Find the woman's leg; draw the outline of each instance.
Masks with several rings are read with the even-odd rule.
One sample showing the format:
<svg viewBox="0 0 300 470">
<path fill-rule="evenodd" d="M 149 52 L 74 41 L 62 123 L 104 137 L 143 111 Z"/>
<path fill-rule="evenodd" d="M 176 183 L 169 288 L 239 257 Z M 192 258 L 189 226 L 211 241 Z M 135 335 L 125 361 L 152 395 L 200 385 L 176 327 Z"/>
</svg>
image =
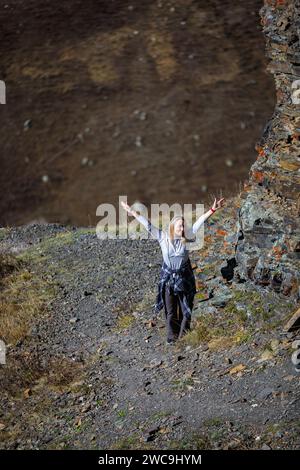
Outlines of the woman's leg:
<svg viewBox="0 0 300 470">
<path fill-rule="evenodd" d="M 167 287 L 165 290 L 165 307 L 166 321 L 167 337 L 167 341 L 171 342 L 176 340 L 178 335 L 178 327 L 179 321 L 177 317 L 177 311 L 178 299 L 176 295 L 175 296 L 172 290 L 171 293 Z"/>
<path fill-rule="evenodd" d="M 190 330 L 190 318 L 187 318 L 184 314 L 182 319 L 180 330 L 178 338 L 180 339 L 186 333 Z"/>
<path fill-rule="evenodd" d="M 184 315 L 183 315 L 180 302 L 179 301 L 180 319 L 180 329 L 178 338 L 180 339 L 186 333 L 190 330 L 191 318 Z M 192 311 L 193 305 L 191 302 L 190 305 L 189 305 Z"/>
</svg>

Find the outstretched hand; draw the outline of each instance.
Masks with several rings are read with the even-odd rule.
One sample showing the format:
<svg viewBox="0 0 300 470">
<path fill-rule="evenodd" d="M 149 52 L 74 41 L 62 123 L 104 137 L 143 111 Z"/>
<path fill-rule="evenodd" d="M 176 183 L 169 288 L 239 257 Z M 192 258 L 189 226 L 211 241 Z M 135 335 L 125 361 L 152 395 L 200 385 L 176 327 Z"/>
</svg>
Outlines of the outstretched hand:
<svg viewBox="0 0 300 470">
<path fill-rule="evenodd" d="M 129 215 L 136 216 L 136 211 L 132 210 L 128 204 L 123 201 L 121 201 L 121 204 L 123 208 L 127 211 Z"/>
<path fill-rule="evenodd" d="M 225 202 L 225 198 L 222 198 L 218 200 L 217 199 L 216 197 L 212 206 L 212 209 L 216 210 L 221 208 L 223 205 L 224 200 Z"/>
</svg>

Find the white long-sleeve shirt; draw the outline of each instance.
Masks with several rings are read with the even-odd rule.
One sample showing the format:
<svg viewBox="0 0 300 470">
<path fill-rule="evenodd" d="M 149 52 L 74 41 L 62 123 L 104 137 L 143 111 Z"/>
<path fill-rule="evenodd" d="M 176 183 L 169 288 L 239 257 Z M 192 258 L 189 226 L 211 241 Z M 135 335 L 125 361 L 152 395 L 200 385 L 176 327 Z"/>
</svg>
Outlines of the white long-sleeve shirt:
<svg viewBox="0 0 300 470">
<path fill-rule="evenodd" d="M 179 269 L 187 260 L 189 256 L 189 251 L 185 244 L 181 242 L 180 238 L 174 238 L 173 243 L 169 238 L 167 232 L 154 226 L 151 222 L 142 215 L 137 215 L 136 218 L 159 243 L 162 251 L 163 259 L 168 266 L 172 269 Z M 192 233 L 195 234 L 203 224 L 207 218 L 212 214 L 208 211 L 201 215 L 192 226 Z M 185 237 L 190 238 L 186 232 Z"/>
</svg>

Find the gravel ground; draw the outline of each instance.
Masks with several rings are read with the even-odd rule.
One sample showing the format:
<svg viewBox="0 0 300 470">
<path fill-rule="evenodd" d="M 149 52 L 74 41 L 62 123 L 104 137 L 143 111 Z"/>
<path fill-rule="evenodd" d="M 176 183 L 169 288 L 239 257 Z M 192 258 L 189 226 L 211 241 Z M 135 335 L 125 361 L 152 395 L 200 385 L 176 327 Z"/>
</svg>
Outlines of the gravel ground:
<svg viewBox="0 0 300 470">
<path fill-rule="evenodd" d="M 0 231 L 1 252 L 10 252 L 21 259 L 29 271 L 55 287 L 55 295 L 41 314 L 34 318 L 27 336 L 15 344 L 8 345 L 6 366 L 0 366 L 1 393 L 0 402 L 0 433 L 1 449 L 54 449 L 58 448 L 85 449 L 139 448 L 146 449 L 254 449 L 294 449 L 299 447 L 299 377 L 294 370 L 291 360 L 291 349 L 295 334 L 284 334 L 280 320 L 267 329 L 251 320 L 253 328 L 247 341 L 216 349 L 208 339 L 193 345 L 181 340 L 174 346 L 166 346 L 163 312 L 155 318 L 153 312 L 161 261 L 160 247 L 155 240 L 99 240 L 92 229 L 79 229 L 57 225 L 29 225 Z M 226 309 L 238 288 L 242 294 L 235 305 L 242 310 L 252 296 L 261 292 L 247 283 L 236 285 L 222 277 L 220 269 L 234 253 L 233 211 L 225 208 L 221 220 L 217 217 L 208 221 L 205 230 L 206 243 L 203 249 L 190 253 L 200 294 L 195 300 L 193 325 L 208 314 L 219 326 L 225 321 Z M 272 309 L 276 320 L 292 312 L 295 306 L 286 299 L 262 290 L 262 297 Z M 229 242 L 224 245 L 224 233 L 218 234 L 220 222 Z"/>
</svg>

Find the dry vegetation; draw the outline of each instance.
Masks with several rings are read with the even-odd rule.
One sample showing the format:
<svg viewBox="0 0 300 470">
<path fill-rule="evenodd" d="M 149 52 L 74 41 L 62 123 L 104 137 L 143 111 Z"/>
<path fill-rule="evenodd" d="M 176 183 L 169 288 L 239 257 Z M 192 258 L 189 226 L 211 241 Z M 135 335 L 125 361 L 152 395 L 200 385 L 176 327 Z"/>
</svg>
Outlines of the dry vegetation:
<svg viewBox="0 0 300 470">
<path fill-rule="evenodd" d="M 29 270 L 26 266 L 11 255 L 1 255 L 0 264 L 1 281 L 0 288 L 0 325 L 1 339 L 8 343 L 15 344 L 26 336 L 29 330 L 31 324 L 35 317 L 45 312 L 48 304 L 53 298 L 55 291 L 54 286 L 42 278 L 33 271 Z"/>
</svg>

